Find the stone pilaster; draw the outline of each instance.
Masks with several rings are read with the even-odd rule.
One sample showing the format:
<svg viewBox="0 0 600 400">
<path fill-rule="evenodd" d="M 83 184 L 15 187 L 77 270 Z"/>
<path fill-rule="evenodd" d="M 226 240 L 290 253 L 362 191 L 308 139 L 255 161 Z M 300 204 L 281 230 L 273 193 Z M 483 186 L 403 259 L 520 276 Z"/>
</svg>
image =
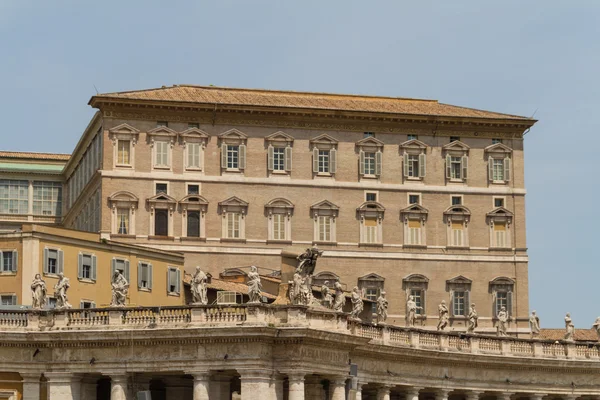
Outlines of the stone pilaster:
<svg viewBox="0 0 600 400">
<path fill-rule="evenodd" d="M 330 400 L 346 400 L 345 389 L 347 377 L 338 377 L 330 379 Z"/>
<path fill-rule="evenodd" d="M 127 390 L 128 376 L 125 374 L 116 374 L 114 375 L 110 375 L 111 381 L 111 395 L 110 400 L 127 400 Z"/>
<path fill-rule="evenodd" d="M 272 373 L 262 370 L 240 370 L 241 390 L 241 400 L 253 400 L 260 399 L 271 400 L 275 398 L 274 387 L 270 387 Z"/>
<path fill-rule="evenodd" d="M 289 400 L 305 400 L 305 389 L 304 385 L 305 373 L 288 373 L 289 391 Z"/>
<path fill-rule="evenodd" d="M 40 381 L 41 373 L 21 373 L 23 384 L 23 400 L 40 400 Z"/>
<path fill-rule="evenodd" d="M 81 386 L 81 378 L 72 373 L 62 372 L 48 372 L 44 374 L 47 380 L 48 395 L 49 399 L 74 400 L 80 400 Z"/>
</svg>

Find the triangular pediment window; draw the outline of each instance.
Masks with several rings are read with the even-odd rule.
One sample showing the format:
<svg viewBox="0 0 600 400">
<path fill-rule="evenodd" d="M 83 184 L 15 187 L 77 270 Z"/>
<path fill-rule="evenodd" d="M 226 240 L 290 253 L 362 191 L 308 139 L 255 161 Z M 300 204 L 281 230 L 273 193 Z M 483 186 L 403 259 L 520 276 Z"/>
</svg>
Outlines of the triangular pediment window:
<svg viewBox="0 0 600 400">
<path fill-rule="evenodd" d="M 284 143 L 288 144 L 293 143 L 294 139 L 293 137 L 286 133 L 281 131 L 277 131 L 277 132 L 271 134 L 265 137 L 265 140 L 268 142 L 280 143 Z"/>
<path fill-rule="evenodd" d="M 222 140 L 236 140 L 241 141 L 245 140 L 249 137 L 248 136 L 239 130 L 234 128 L 220 134 L 217 136 Z"/>
<path fill-rule="evenodd" d="M 415 149 L 420 151 L 425 150 L 428 146 L 424 143 L 420 141 L 417 139 L 413 139 L 402 143 L 399 147 L 406 150 L 409 149 Z"/>
<path fill-rule="evenodd" d="M 385 144 L 381 141 L 371 136 L 366 138 L 362 139 L 357 142 L 356 141 L 356 146 L 361 147 L 369 147 L 382 148 Z"/>
<path fill-rule="evenodd" d="M 124 123 L 110 129 L 109 132 L 112 134 L 128 134 L 132 135 L 135 134 L 135 135 L 139 134 L 139 130 L 126 123 Z"/>
<path fill-rule="evenodd" d="M 469 152 L 470 148 L 469 146 L 460 141 L 454 141 L 452 142 L 447 144 L 443 146 L 443 150 L 447 152 L 452 152 L 464 154 Z"/>
<path fill-rule="evenodd" d="M 486 153 L 507 154 L 511 154 L 513 150 L 504 144 L 502 143 L 497 143 L 486 147 L 484 150 Z"/>
</svg>

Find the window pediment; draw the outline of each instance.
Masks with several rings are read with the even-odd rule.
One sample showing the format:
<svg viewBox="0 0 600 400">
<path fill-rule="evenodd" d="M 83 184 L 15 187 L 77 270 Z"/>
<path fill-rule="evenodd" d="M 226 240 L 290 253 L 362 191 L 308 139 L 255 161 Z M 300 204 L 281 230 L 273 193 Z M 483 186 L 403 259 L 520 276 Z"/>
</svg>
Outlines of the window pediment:
<svg viewBox="0 0 600 400">
<path fill-rule="evenodd" d="M 235 196 L 233 196 L 223 201 L 218 203 L 219 208 L 221 213 L 232 212 L 239 212 L 246 215 L 249 204 L 246 202 Z"/>
<path fill-rule="evenodd" d="M 373 218 L 382 219 L 384 215 L 385 209 L 380 203 L 373 201 L 367 201 L 357 208 L 357 212 L 361 218 L 365 218 L 365 217 L 369 218 L 369 217 Z"/>
<path fill-rule="evenodd" d="M 446 289 L 447 291 L 456 290 L 470 290 L 472 282 L 473 281 L 461 275 L 456 277 L 455 277 L 446 281 Z"/>
<path fill-rule="evenodd" d="M 489 282 L 489 293 L 504 292 L 512 292 L 514 288 L 514 280 L 507 277 L 497 277 Z"/>
<path fill-rule="evenodd" d="M 335 281 L 339 281 L 339 276 L 336 274 L 332 272 L 328 271 L 323 271 L 318 273 L 313 276 L 313 285 L 325 285 L 325 282 L 327 282 L 327 286 L 333 289 Z"/>
<path fill-rule="evenodd" d="M 470 149 L 470 147 L 462 142 L 460 141 L 454 141 L 452 142 L 447 144 L 442 147 L 443 151 L 447 152 L 446 153 L 463 155 L 468 153 Z"/>
<path fill-rule="evenodd" d="M 109 130 L 109 136 L 116 146 L 117 139 L 131 139 L 134 145 L 137 141 L 139 136 L 139 130 L 129 125 L 129 124 L 124 123 L 110 129 Z"/>
<path fill-rule="evenodd" d="M 283 214 L 287 214 L 292 215 L 294 208 L 294 204 L 288 200 L 284 198 L 276 198 L 269 201 L 266 205 L 265 203 L 265 208 L 268 214 L 272 214 L 276 213 Z"/>
<path fill-rule="evenodd" d="M 329 215 L 337 217 L 339 211 L 339 207 L 333 203 L 327 200 L 322 201 L 314 204 L 310 207 L 311 211 L 314 215 Z"/>
<path fill-rule="evenodd" d="M 189 209 L 192 210 L 198 210 L 206 212 L 208 206 L 208 202 L 203 196 L 197 195 L 187 195 L 179 201 L 181 208 L 185 210 Z"/>
<path fill-rule="evenodd" d="M 453 205 L 444 211 L 444 215 L 446 218 L 447 222 L 456 221 L 463 221 L 468 222 L 470 218 L 471 214 L 470 210 L 466 207 L 462 205 Z"/>
<path fill-rule="evenodd" d="M 132 193 L 127 191 L 119 191 L 114 193 L 108 197 L 108 201 L 111 206 L 115 206 L 124 205 L 129 206 L 133 208 L 137 208 L 139 201 L 138 197 Z"/>
<path fill-rule="evenodd" d="M 375 273 L 372 273 L 368 274 L 358 278 L 359 281 L 367 281 L 380 282 L 384 282 L 385 280 L 385 278 Z"/>
<path fill-rule="evenodd" d="M 485 148 L 484 151 L 486 153 L 505 156 L 509 154 L 512 154 L 513 150 L 507 146 L 502 143 L 496 143 Z"/>
<path fill-rule="evenodd" d="M 278 131 L 265 137 L 265 141 L 272 145 L 290 146 L 294 143 L 294 138 L 288 134 L 284 132 L 280 131 Z"/>
<path fill-rule="evenodd" d="M 490 281 L 490 285 L 514 285 L 514 280 L 510 278 L 506 277 L 497 277 Z"/>
<path fill-rule="evenodd" d="M 218 136 L 221 142 L 221 143 L 232 144 L 238 144 L 245 143 L 248 137 L 248 136 L 239 130 L 234 128 L 220 134 Z"/>
<path fill-rule="evenodd" d="M 147 132 L 147 134 L 150 140 L 152 146 L 156 140 L 166 140 L 173 144 L 177 137 L 177 132 L 172 129 L 165 126 L 159 126 Z"/>
<path fill-rule="evenodd" d="M 242 277 L 245 282 L 246 276 L 247 278 L 247 273 L 242 270 L 238 268 L 232 268 L 222 271 L 219 275 L 221 278 L 226 277 Z"/>
<path fill-rule="evenodd" d="M 184 146 L 186 142 L 200 142 L 204 144 L 207 142 L 210 137 L 208 133 L 197 128 L 190 128 L 178 134 L 182 139 Z"/>
<path fill-rule="evenodd" d="M 424 143 L 420 141 L 417 139 L 413 139 L 407 141 L 400 144 L 400 148 L 406 153 L 413 154 L 420 154 L 425 152 L 428 146 Z"/>
<path fill-rule="evenodd" d="M 371 136 L 360 140 L 356 143 L 356 147 L 364 151 L 368 151 L 370 150 L 374 152 L 377 151 L 382 151 L 384 146 L 384 144 L 382 141 L 375 138 Z"/>
<path fill-rule="evenodd" d="M 168 206 L 168 208 L 172 208 L 177 202 L 174 198 L 164 193 L 159 193 L 147 199 L 147 203 L 155 208 L 158 208 L 155 206 Z"/>
<path fill-rule="evenodd" d="M 428 285 L 429 279 L 423 275 L 419 274 L 411 274 L 402 279 L 403 285 L 403 290 L 412 289 L 427 289 Z"/>
<path fill-rule="evenodd" d="M 514 215 L 514 214 L 505 208 L 503 207 L 498 207 L 486 214 L 486 218 L 490 221 L 499 222 L 506 222 L 510 223 L 511 222 Z"/>
<path fill-rule="evenodd" d="M 323 134 L 311 139 L 310 140 L 310 144 L 311 144 L 313 148 L 325 149 L 329 149 L 337 147 L 338 141 L 338 140 L 327 134 Z"/>
<path fill-rule="evenodd" d="M 412 204 L 407 207 L 401 210 L 400 211 L 401 219 L 421 219 L 424 221 L 428 218 L 428 210 L 422 206 L 418 204 Z"/>
</svg>

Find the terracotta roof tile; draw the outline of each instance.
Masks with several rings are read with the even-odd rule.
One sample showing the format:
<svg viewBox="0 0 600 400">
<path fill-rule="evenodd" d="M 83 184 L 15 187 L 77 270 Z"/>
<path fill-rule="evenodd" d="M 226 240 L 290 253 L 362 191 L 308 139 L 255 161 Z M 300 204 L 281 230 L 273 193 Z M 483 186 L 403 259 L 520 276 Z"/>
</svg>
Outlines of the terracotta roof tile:
<svg viewBox="0 0 600 400">
<path fill-rule="evenodd" d="M 48 153 L 27 152 L 0 151 L 0 158 L 23 159 L 51 160 L 54 161 L 68 161 L 72 155 L 68 154 Z"/>
<path fill-rule="evenodd" d="M 213 277 L 211 280 L 211 283 L 207 284 L 207 288 L 219 291 L 231 291 L 244 294 L 248 294 L 248 287 L 246 284 L 233 282 L 229 281 L 220 280 Z M 277 296 L 266 292 L 262 292 L 262 296 L 264 296 L 269 299 L 276 299 Z M 192 276 L 186 273 L 184 276 L 184 283 L 190 284 Z"/>
<path fill-rule="evenodd" d="M 183 85 L 135 91 L 100 94 L 90 100 L 91 105 L 97 100 L 115 100 L 170 101 L 184 103 L 195 103 L 199 104 L 268 107 L 294 108 L 339 111 L 350 111 L 433 116 L 480 118 L 489 119 L 518 120 L 527 121 L 532 123 L 536 120 L 525 117 L 444 104 L 434 100 L 354 95 L 249 89 L 227 88 L 223 87 Z"/>
<path fill-rule="evenodd" d="M 541 329 L 539 337 L 540 339 L 553 340 L 563 340 L 565 333 L 565 329 Z M 593 329 L 575 329 L 574 336 L 576 341 L 598 341 L 598 337 L 596 333 Z"/>
</svg>

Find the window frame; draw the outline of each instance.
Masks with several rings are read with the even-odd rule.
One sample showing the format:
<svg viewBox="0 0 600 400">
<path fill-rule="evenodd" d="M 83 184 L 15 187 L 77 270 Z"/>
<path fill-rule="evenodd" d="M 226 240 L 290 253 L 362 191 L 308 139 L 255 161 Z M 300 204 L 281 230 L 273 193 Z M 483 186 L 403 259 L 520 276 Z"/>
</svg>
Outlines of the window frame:
<svg viewBox="0 0 600 400">
<path fill-rule="evenodd" d="M 109 138 L 113 145 L 113 169 L 133 169 L 135 166 L 135 149 L 139 136 L 139 130 L 125 123 L 123 123 L 113 128 L 109 129 Z M 129 157 L 129 164 L 120 164 L 118 161 L 118 140 L 126 140 L 130 142 Z"/>
<path fill-rule="evenodd" d="M 1 293 L 0 296 L 0 306 L 14 306 L 18 305 L 18 300 L 17 295 L 16 293 L 12 293 L 8 292 L 10 293 Z M 10 296 L 10 300 L 11 304 L 3 304 L 5 298 L 9 298 Z"/>
<path fill-rule="evenodd" d="M 322 134 L 310 140 L 310 144 L 312 151 L 312 169 L 313 177 L 335 177 L 337 170 L 337 153 L 338 141 L 332 137 L 326 134 Z M 324 160 L 327 159 L 327 169 L 324 168 Z"/>
<path fill-rule="evenodd" d="M 425 179 L 427 168 L 427 152 L 428 146 L 417 139 L 413 139 L 405 142 L 400 145 L 400 150 L 402 155 L 403 175 L 405 181 L 421 181 Z M 415 162 L 417 163 L 415 168 Z"/>
<path fill-rule="evenodd" d="M 128 226 L 129 230 L 126 236 L 135 236 L 135 217 L 138 206 L 139 200 L 133 193 L 126 191 L 118 191 L 109 196 L 108 200 L 109 206 L 111 209 L 111 235 L 124 235 L 119 233 L 119 226 L 118 209 L 125 209 L 129 210 L 129 224 Z"/>
<path fill-rule="evenodd" d="M 30 205 L 32 205 L 33 199 L 29 199 L 29 191 L 30 181 L 26 180 L 12 179 L 0 179 L 0 185 L 7 185 L 1 192 L 6 196 L 0 197 L 0 202 L 6 203 L 6 208 L 0 208 L 0 213 L 3 213 L 13 215 L 28 215 L 29 213 Z M 11 204 L 13 204 L 16 203 L 17 208 L 11 208 Z M 18 212 L 10 212 L 15 209 Z M 11 193 L 13 190 L 16 194 Z"/>
<path fill-rule="evenodd" d="M 54 247 L 44 247 L 43 255 L 44 259 L 43 260 L 43 276 L 50 276 L 57 277 L 62 271 L 64 274 L 64 254 L 61 248 Z M 54 272 L 50 272 L 49 267 L 50 269 L 50 252 L 56 252 L 56 269 Z"/>
<path fill-rule="evenodd" d="M 375 273 L 371 273 L 364 276 L 359 277 L 357 281 L 357 285 L 361 292 L 363 297 L 373 301 L 371 311 L 373 315 L 377 315 L 377 299 L 384 290 L 385 282 L 385 278 Z M 368 289 L 369 290 L 375 291 L 375 295 L 373 299 L 369 298 L 367 294 Z M 335 281 L 329 280 L 332 286 Z"/>
<path fill-rule="evenodd" d="M 265 205 L 265 210 L 268 222 L 268 241 L 279 242 L 284 242 L 291 243 L 291 235 L 292 231 L 291 226 L 291 222 L 295 205 L 285 198 L 274 198 Z M 275 219 L 277 218 L 282 219 L 284 238 L 276 237 L 275 232 Z"/>
<path fill-rule="evenodd" d="M 489 146 L 484 149 L 484 152 L 487 157 L 488 169 L 488 181 L 490 185 L 507 185 L 511 180 L 511 174 L 513 173 L 512 160 L 512 149 L 502 143 L 497 143 Z M 495 170 L 495 161 L 500 161 L 503 168 L 503 179 L 496 179 Z"/>
<path fill-rule="evenodd" d="M 359 179 L 378 179 L 382 176 L 383 162 L 383 152 L 384 146 L 383 142 L 377 139 L 373 136 L 369 136 L 355 143 L 358 150 L 359 158 L 358 162 L 359 164 Z M 373 160 L 369 164 L 369 168 L 367 168 L 367 157 Z M 373 156 L 366 156 L 371 155 Z"/>
<path fill-rule="evenodd" d="M 501 305 L 498 304 L 498 293 L 506 293 L 506 302 L 507 300 L 506 310 L 510 319 L 514 314 L 514 297 L 515 281 L 507 277 L 498 277 L 493 280 L 489 282 L 489 292 L 492 293 L 492 317 L 495 321 L 497 318 L 497 314 Z"/>
<path fill-rule="evenodd" d="M 82 282 L 95 283 L 97 280 L 97 256 L 93 253 L 80 251 L 78 254 L 78 280 Z M 85 266 L 84 262 L 87 257 L 89 257 L 89 277 L 84 276 Z"/>
<path fill-rule="evenodd" d="M 421 274 L 410 274 L 402 279 L 402 288 L 405 293 L 406 302 L 411 294 L 413 296 L 413 291 L 417 292 L 418 290 L 421 302 L 420 306 L 417 302 L 417 306 L 422 307 L 422 310 L 417 309 L 416 316 L 417 319 L 423 320 L 427 319 L 427 295 L 429 280 L 430 279 Z"/>
<path fill-rule="evenodd" d="M 512 225 L 514 216 L 512 212 L 503 207 L 497 207 L 486 214 L 486 218 L 489 228 L 489 236 L 490 238 L 489 243 L 490 249 L 501 250 L 512 250 L 512 234 L 513 236 Z M 497 233 L 500 230 L 496 230 L 495 227 L 498 223 L 504 225 L 504 245 L 500 245 L 498 242 Z"/>
<path fill-rule="evenodd" d="M 450 308 L 449 306 L 450 319 L 467 319 L 469 310 L 471 303 L 470 297 L 472 288 L 472 280 L 469 279 L 463 276 L 458 276 L 446 281 L 446 292 L 448 292 L 450 298 L 449 302 Z M 455 293 L 464 293 L 464 307 L 463 314 L 459 315 L 456 314 Z"/>
<path fill-rule="evenodd" d="M 425 248 L 427 247 L 426 234 L 426 224 L 428 216 L 428 210 L 418 204 L 410 204 L 409 206 L 401 210 L 400 211 L 400 219 L 403 225 L 403 247 L 412 247 Z M 419 224 L 418 240 L 413 242 L 412 237 L 414 236 L 411 229 L 416 229 L 416 227 L 410 225 L 416 224 L 417 220 Z"/>
<path fill-rule="evenodd" d="M 293 162 L 293 148 L 294 138 L 286 133 L 281 131 L 278 131 L 266 137 L 265 138 L 267 153 L 267 170 L 269 175 L 287 175 L 291 174 Z M 280 169 L 275 169 L 275 154 L 276 150 L 281 153 L 282 163 L 278 164 L 284 168 Z"/>
<path fill-rule="evenodd" d="M 181 270 L 177 267 L 172 266 L 168 266 L 167 269 L 167 296 L 174 296 L 179 297 L 181 294 Z M 174 272 L 176 282 L 174 291 L 171 290 L 171 276 Z"/>
<path fill-rule="evenodd" d="M 359 245 L 364 246 L 370 246 L 383 245 L 383 221 L 385 212 L 385 208 L 380 203 L 372 201 L 368 201 L 360 205 L 357 209 L 357 213 L 359 221 Z M 374 226 L 367 223 L 367 221 L 376 221 Z"/>
<path fill-rule="evenodd" d="M 219 203 L 218 206 L 218 211 L 221 215 L 222 222 L 221 229 L 221 241 L 226 241 L 245 242 L 246 238 L 245 228 L 246 216 L 248 209 L 248 203 L 234 196 L 226 200 Z M 239 237 L 229 237 L 229 219 L 234 217 L 229 217 L 230 214 L 235 214 L 239 215 Z"/>
<path fill-rule="evenodd" d="M 148 292 L 152 292 L 153 282 L 153 267 L 152 263 L 144 260 L 138 260 L 137 280 L 137 284 L 138 290 Z M 143 270 L 145 266 L 147 278 L 145 285 L 142 285 L 143 279 L 142 280 L 143 274 Z"/>
<path fill-rule="evenodd" d="M 459 140 L 455 140 L 443 146 L 442 150 L 445 155 L 445 171 L 446 182 L 453 183 L 465 183 L 469 177 L 468 168 L 470 147 Z M 458 168 L 454 167 L 458 166 Z"/>
<path fill-rule="evenodd" d="M 199 129 L 199 124 L 192 125 L 192 123 L 188 123 L 188 129 L 178 134 L 178 137 L 183 148 L 183 170 L 186 171 L 197 172 L 204 171 L 204 167 L 205 151 L 210 135 L 204 131 Z M 198 165 L 194 166 L 189 163 L 191 145 L 198 146 Z"/>
<path fill-rule="evenodd" d="M 447 208 L 444 212 L 444 216 L 446 227 L 447 235 L 446 247 L 449 248 L 469 249 L 469 225 L 471 214 L 470 210 L 463 205 L 455 205 Z M 456 226 L 460 226 L 462 229 L 455 229 Z M 460 235 L 455 232 L 455 231 L 461 231 Z M 456 239 L 460 236 L 460 242 Z"/>
<path fill-rule="evenodd" d="M 248 136 L 242 132 L 236 129 L 231 129 L 220 134 L 219 137 L 221 153 L 221 169 L 222 173 L 241 173 L 246 169 L 247 151 L 247 140 Z M 229 159 L 230 147 L 237 146 L 237 165 L 234 167 L 232 163 L 230 167 Z"/>
<path fill-rule="evenodd" d="M 317 244 L 321 243 L 326 244 L 333 244 L 337 243 L 337 235 L 336 222 L 339 212 L 339 207 L 331 202 L 330 201 L 324 200 L 311 206 L 311 214 L 313 218 L 313 243 Z M 329 226 L 330 240 L 321 240 L 321 217 L 329 217 Z"/>
<path fill-rule="evenodd" d="M 18 249 L 0 249 L 0 275 L 15 275 L 18 271 Z M 5 255 L 10 253 L 11 264 L 9 270 L 5 270 Z"/>
</svg>

